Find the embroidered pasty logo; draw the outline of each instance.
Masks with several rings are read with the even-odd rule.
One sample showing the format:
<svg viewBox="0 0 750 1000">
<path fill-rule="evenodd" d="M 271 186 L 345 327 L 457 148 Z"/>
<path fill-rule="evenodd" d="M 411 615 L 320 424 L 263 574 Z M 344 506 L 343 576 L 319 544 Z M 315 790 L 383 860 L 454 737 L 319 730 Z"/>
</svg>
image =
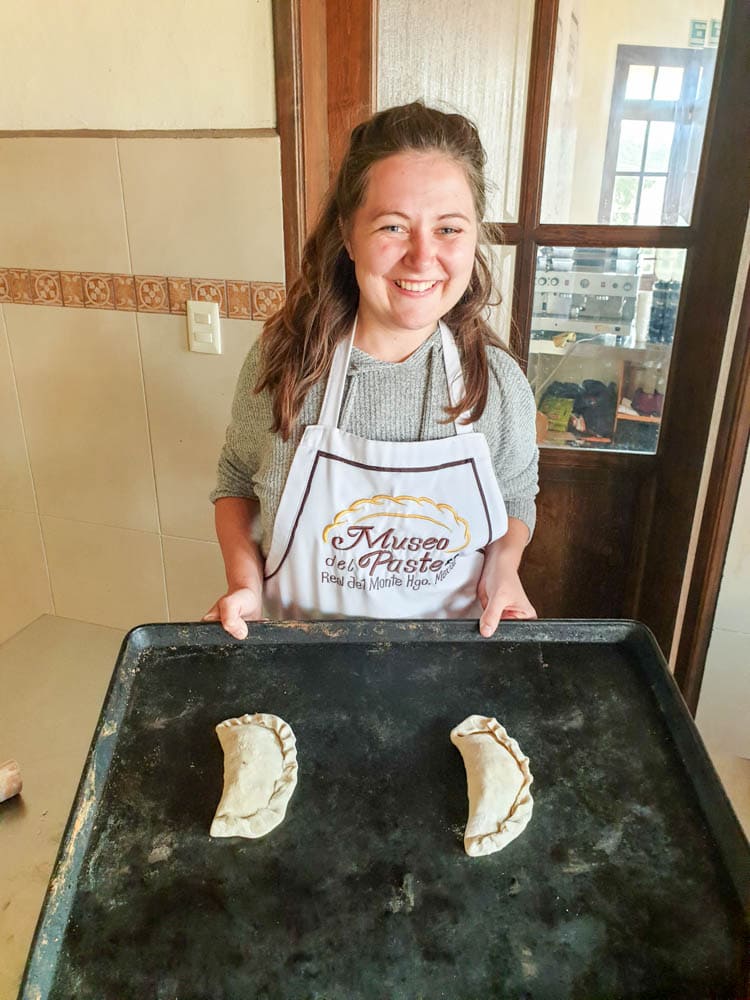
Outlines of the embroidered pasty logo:
<svg viewBox="0 0 750 1000">
<path fill-rule="evenodd" d="M 470 524 L 449 504 L 437 502 L 427 497 L 377 495 L 372 497 L 358 499 L 336 514 L 332 522 L 326 525 L 322 533 L 323 542 L 331 546 L 332 554 L 325 564 L 332 570 L 362 573 L 371 578 L 388 574 L 407 578 L 433 576 L 438 580 L 452 569 L 457 554 L 469 546 L 471 539 Z M 392 583 L 400 585 L 401 579 L 394 579 Z"/>
<path fill-rule="evenodd" d="M 375 525 L 385 519 L 397 518 L 406 521 L 421 521 L 441 529 L 441 539 L 406 537 L 408 530 L 399 537 L 394 528 L 387 528 L 383 534 L 383 540 L 392 543 L 387 546 L 398 550 L 409 547 L 410 541 L 414 551 L 420 541 L 441 542 L 429 547 L 453 554 L 467 547 L 471 539 L 468 521 L 458 514 L 452 506 L 423 497 L 378 495 L 370 498 L 356 500 L 348 507 L 337 513 L 333 521 L 323 529 L 323 542 L 328 542 L 335 530 L 348 528 L 349 537 L 362 535 L 368 539 L 374 538 Z"/>
</svg>

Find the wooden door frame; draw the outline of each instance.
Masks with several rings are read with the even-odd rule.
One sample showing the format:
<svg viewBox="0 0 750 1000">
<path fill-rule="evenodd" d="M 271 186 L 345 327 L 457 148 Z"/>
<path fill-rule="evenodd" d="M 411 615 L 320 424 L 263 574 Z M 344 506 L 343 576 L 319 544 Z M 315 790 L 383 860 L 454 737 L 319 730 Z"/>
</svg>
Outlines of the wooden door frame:
<svg viewBox="0 0 750 1000">
<path fill-rule="evenodd" d="M 671 460 L 659 464 L 644 564 L 644 576 L 659 580 L 661 591 L 674 599 L 656 601 L 642 592 L 635 614 L 647 620 L 668 655 L 671 648 L 708 441 L 750 203 L 750 103 L 747 99 L 746 68 L 750 59 L 750 6 L 742 0 L 727 0 L 700 170 L 696 186 L 694 241 L 688 256 L 678 323 L 683 324 L 675 345 L 669 378 L 691 388 L 689 393 L 667 395 L 659 447 L 660 455 L 668 451 Z M 718 581 L 697 583 L 705 568 L 696 564 L 689 586 L 698 585 L 714 608 L 718 595 Z M 714 474 L 731 486 L 726 476 L 729 454 L 717 455 Z M 682 668 L 678 677 L 685 691 L 695 687 L 693 678 Z M 693 645 L 695 622 L 684 622 L 684 642 Z M 730 412 L 738 402 L 736 384 L 725 399 Z M 722 423 L 719 436 L 728 436 L 732 428 Z M 734 509 L 737 493 L 726 499 Z"/>
<path fill-rule="evenodd" d="M 328 151 L 326 0 L 275 0 L 272 4 L 277 127 L 280 139 L 284 246 L 286 285 L 290 285 L 298 273 L 306 234 L 312 226 L 328 183 Z"/>
<path fill-rule="evenodd" d="M 277 125 L 281 150 L 282 196 L 286 284 L 290 284 L 298 274 L 305 237 L 313 226 L 333 169 L 341 156 L 351 128 L 370 114 L 374 104 L 374 76 L 371 56 L 375 35 L 375 2 L 366 0 L 272 0 Z M 328 52 L 335 53 L 336 59 L 329 59 Z"/>
<path fill-rule="evenodd" d="M 633 558 L 641 573 L 627 603 L 633 615 L 649 624 L 667 655 L 672 647 L 677 610 L 721 363 L 748 207 L 747 156 L 750 118 L 744 69 L 750 52 L 750 6 L 742 0 L 727 0 L 700 171 L 696 187 L 694 219 L 689 227 L 662 227 L 541 224 L 542 183 L 559 0 L 536 0 L 531 50 L 519 222 L 503 225 L 506 241 L 517 246 L 512 347 L 524 362 L 527 356 L 536 250 L 538 244 L 686 247 L 685 288 L 669 378 L 690 387 L 690 394 L 668 393 L 657 456 L 609 456 L 542 449 L 541 473 L 588 475 L 610 459 L 628 465 L 645 477 L 653 470 L 654 481 L 645 487 L 647 508 Z M 374 109 L 376 0 L 274 0 L 278 121 L 281 140 L 287 279 L 296 274 L 304 233 L 314 215 L 313 198 L 325 187 L 323 162 L 333 165 L 351 128 Z M 678 680 L 687 693 L 698 687 L 702 665 L 699 640 L 719 591 L 716 577 L 719 537 L 702 540 L 712 554 L 705 567 L 697 562 L 689 585 L 693 601 L 700 597 L 699 621 L 685 618 L 679 647 L 692 650 L 689 659 L 678 657 Z M 736 452 L 724 449 L 715 456 L 712 481 L 715 485 L 714 510 L 732 511 L 736 502 Z M 734 377 L 727 388 L 725 419 L 741 405 L 742 381 Z M 643 579 L 660 579 L 661 587 L 644 591 Z M 323 101 L 328 129 L 320 129 Z M 719 439 L 728 437 L 723 422 Z"/>
</svg>

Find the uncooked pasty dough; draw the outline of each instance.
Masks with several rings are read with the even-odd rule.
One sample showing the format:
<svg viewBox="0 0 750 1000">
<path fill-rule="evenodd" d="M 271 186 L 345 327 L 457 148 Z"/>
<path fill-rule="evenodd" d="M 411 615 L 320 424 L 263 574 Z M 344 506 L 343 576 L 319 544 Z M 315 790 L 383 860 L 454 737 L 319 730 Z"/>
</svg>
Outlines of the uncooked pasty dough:
<svg viewBox="0 0 750 1000">
<path fill-rule="evenodd" d="M 215 728 L 224 753 L 224 778 L 223 793 L 210 829 L 210 835 L 214 837 L 242 836 L 248 838 L 259 838 L 268 833 L 283 821 L 289 801 L 297 783 L 297 760 L 295 736 L 290 726 L 276 715 L 258 713 L 225 720 Z"/>
<path fill-rule="evenodd" d="M 469 814 L 464 837 L 465 852 L 471 856 L 486 855 L 502 849 L 524 830 L 532 814 L 533 800 L 529 790 L 533 778 L 529 769 L 529 762 L 517 743 L 494 718 L 471 715 L 451 731 L 451 740 L 461 753 L 466 770 L 469 802 Z"/>
</svg>

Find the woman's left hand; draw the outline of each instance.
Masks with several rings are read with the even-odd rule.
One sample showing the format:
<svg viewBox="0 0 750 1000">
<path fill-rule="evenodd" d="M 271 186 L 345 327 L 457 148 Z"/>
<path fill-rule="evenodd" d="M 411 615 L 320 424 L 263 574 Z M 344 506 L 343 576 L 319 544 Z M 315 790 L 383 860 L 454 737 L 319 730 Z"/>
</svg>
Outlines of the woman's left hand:
<svg viewBox="0 0 750 1000">
<path fill-rule="evenodd" d="M 518 573 L 518 567 L 523 549 L 528 539 L 528 529 L 523 522 L 510 518 L 507 534 L 489 545 L 485 552 L 485 561 L 476 594 L 484 610 L 479 623 L 481 636 L 488 637 L 493 635 L 501 619 L 535 619 L 537 615 L 523 588 Z"/>
</svg>

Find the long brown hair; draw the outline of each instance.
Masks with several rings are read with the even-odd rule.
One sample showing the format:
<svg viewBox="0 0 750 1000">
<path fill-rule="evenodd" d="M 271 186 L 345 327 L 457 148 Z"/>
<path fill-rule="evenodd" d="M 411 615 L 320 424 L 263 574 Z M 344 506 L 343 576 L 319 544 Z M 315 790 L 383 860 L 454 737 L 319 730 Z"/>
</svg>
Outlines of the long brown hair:
<svg viewBox="0 0 750 1000">
<path fill-rule="evenodd" d="M 416 102 L 384 110 L 355 127 L 337 177 L 327 196 L 318 221 L 304 246 L 300 273 L 289 289 L 284 307 L 266 322 L 263 334 L 260 374 L 255 391 L 271 391 L 275 431 L 288 439 L 309 388 L 328 374 L 336 344 L 351 331 L 360 298 L 353 264 L 344 245 L 344 234 L 356 210 L 364 201 L 370 168 L 379 160 L 404 152 L 442 152 L 464 168 L 480 225 L 483 218 L 486 200 L 484 169 L 486 157 L 475 125 L 460 114 L 447 114 Z M 485 409 L 488 390 L 488 369 L 485 344 L 501 345 L 485 318 L 493 289 L 490 267 L 478 244 L 470 283 L 459 301 L 444 318 L 455 335 L 462 359 L 466 395 L 453 407 L 446 406 L 446 419 L 454 419 L 467 410 L 475 421 Z"/>
</svg>

